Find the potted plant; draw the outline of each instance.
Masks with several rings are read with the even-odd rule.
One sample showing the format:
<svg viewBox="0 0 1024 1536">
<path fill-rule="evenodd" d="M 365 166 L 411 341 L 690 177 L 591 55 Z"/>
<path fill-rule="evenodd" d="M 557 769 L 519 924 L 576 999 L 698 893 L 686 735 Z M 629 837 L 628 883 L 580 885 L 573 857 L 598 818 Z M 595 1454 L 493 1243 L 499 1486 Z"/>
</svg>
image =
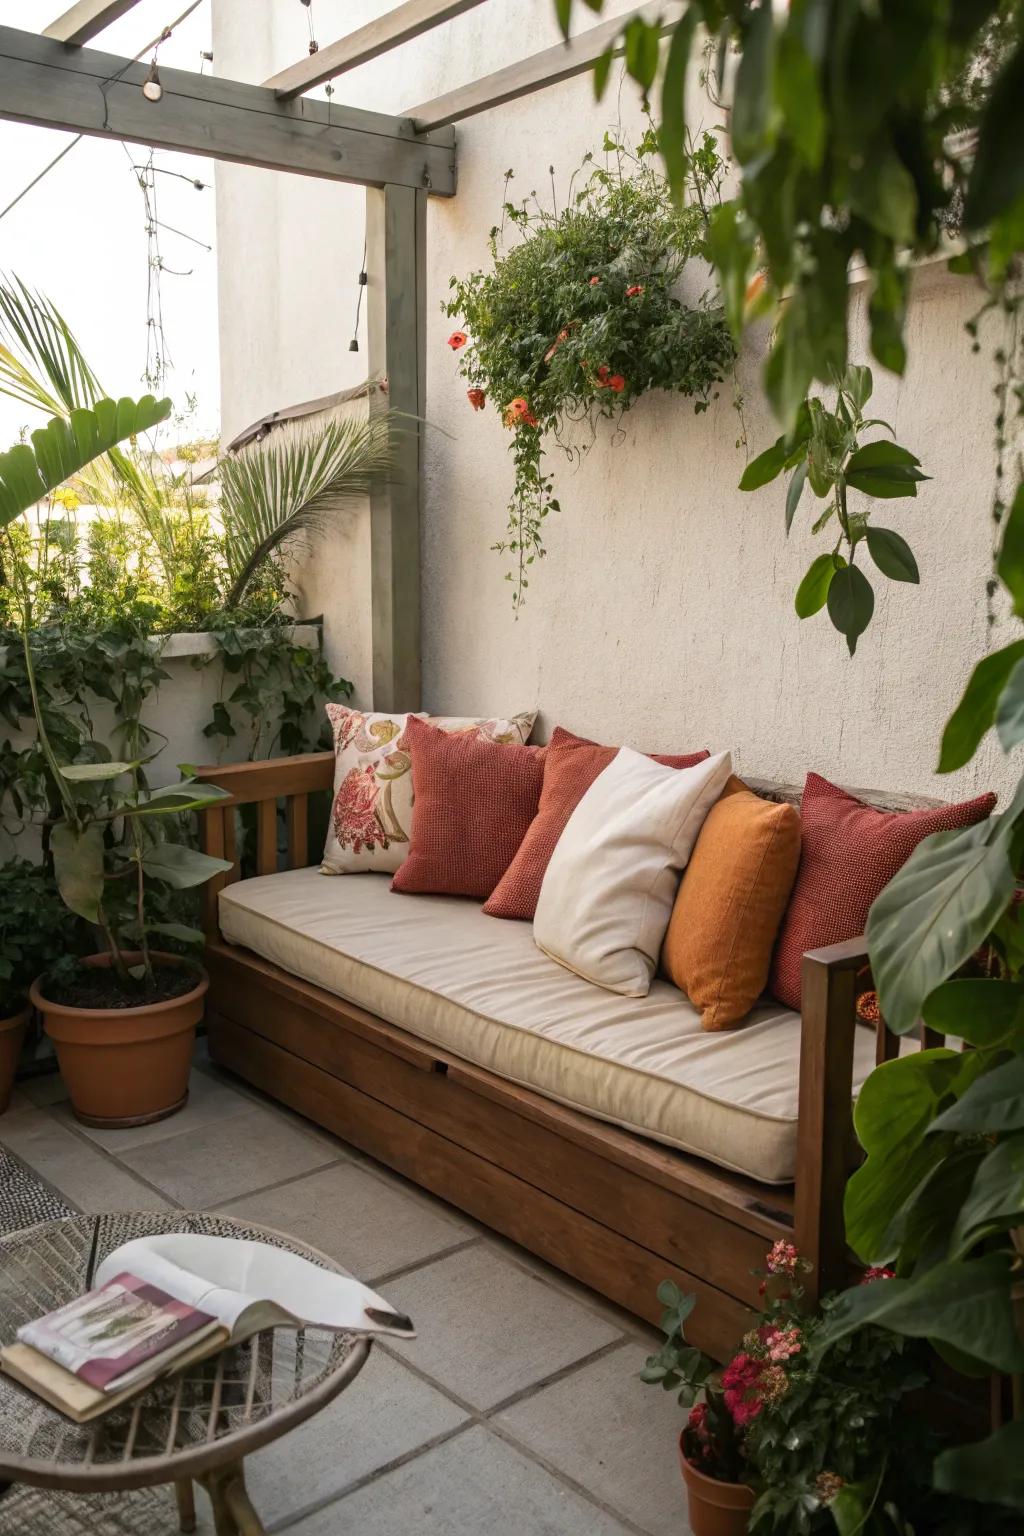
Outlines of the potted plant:
<svg viewBox="0 0 1024 1536">
<path fill-rule="evenodd" d="M 906 1396 L 929 1383 L 927 1345 L 870 1328 L 822 1350 L 837 1298 L 827 1297 L 814 1309 L 807 1308 L 802 1278 L 810 1267 L 791 1244 L 780 1240 L 770 1251 L 760 1285 L 765 1307 L 730 1359 L 720 1366 L 685 1341 L 684 1326 L 696 1302 L 668 1280 L 659 1288 L 666 1342 L 647 1362 L 641 1379 L 677 1392 L 690 1414 L 680 1436 L 679 1453 L 693 1536 L 810 1536 L 833 1532 L 894 1536 L 948 1528 L 940 1522 L 953 1513 L 947 1500 L 938 1508 L 929 1473 L 938 1445 L 922 1411 L 908 1411 Z M 882 1268 L 865 1271 L 862 1285 L 887 1284 L 893 1272 Z M 948 1530 L 971 1530 L 953 1523 Z"/>
<path fill-rule="evenodd" d="M 195 1026 L 201 1016 L 207 981 L 202 969 L 184 957 L 153 948 L 154 935 L 189 943 L 202 940 L 197 931 L 154 917 L 147 895 L 147 878 L 179 890 L 198 885 L 230 865 L 200 853 L 168 835 L 181 817 L 225 797 L 214 785 L 194 790 L 191 780 L 150 791 L 144 780 L 142 752 L 113 762 L 94 743 L 86 761 L 60 762 L 52 744 L 35 672 L 31 647 L 33 577 L 17 541 L 7 537 L 4 564 L 20 623 L 26 673 L 39 748 L 60 809 L 47 829 L 56 882 L 65 906 L 99 932 L 104 948 L 95 955 L 54 964 L 31 985 L 29 995 L 54 1043 L 75 1112 L 84 1121 L 106 1125 L 148 1122 L 173 1112 L 185 1102 Z M 141 401 L 98 399 L 91 408 L 71 410 L 67 419 L 57 417 L 0 457 L 0 529 L 4 529 L 96 459 L 168 417 L 171 403 L 146 396 Z"/>
<path fill-rule="evenodd" d="M 7 1109 L 30 1013 L 28 994 L 31 982 L 39 971 L 67 948 L 67 917 L 52 879 L 45 869 L 20 858 L 0 866 L 0 1114 Z"/>
</svg>

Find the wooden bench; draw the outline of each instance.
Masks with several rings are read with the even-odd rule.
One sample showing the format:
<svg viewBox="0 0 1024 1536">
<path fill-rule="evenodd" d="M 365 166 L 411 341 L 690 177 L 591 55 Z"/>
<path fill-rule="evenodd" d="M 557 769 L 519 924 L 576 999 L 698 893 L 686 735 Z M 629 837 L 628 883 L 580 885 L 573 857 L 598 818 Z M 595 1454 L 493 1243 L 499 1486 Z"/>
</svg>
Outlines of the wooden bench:
<svg viewBox="0 0 1024 1536">
<path fill-rule="evenodd" d="M 844 1283 L 848 1270 L 841 1194 L 857 1156 L 851 1110 L 855 1031 L 858 978 L 868 960 L 862 939 L 810 953 L 804 958 L 796 1181 L 789 1187 L 766 1186 L 574 1111 L 435 1047 L 246 950 L 224 943 L 218 924 L 218 891 L 238 878 L 236 815 L 239 807 L 255 806 L 255 873 L 309 866 L 309 797 L 332 789 L 334 758 L 330 752 L 200 770 L 200 778 L 221 785 L 233 798 L 203 812 L 203 847 L 235 866 L 206 887 L 209 1046 L 213 1059 L 305 1116 L 639 1316 L 658 1321 L 657 1284 L 668 1276 L 699 1298 L 690 1330 L 694 1342 L 720 1357 L 734 1347 L 758 1304 L 757 1279 L 750 1274 L 776 1239 L 790 1239 L 815 1266 L 809 1288 L 818 1292 Z M 876 1059 L 891 1059 L 899 1044 L 880 1022 L 876 1027 Z M 748 780 L 766 798 L 793 800 L 800 791 Z M 894 796 L 865 795 L 888 809 L 931 803 Z M 282 805 L 287 837 L 278 841 Z"/>
</svg>

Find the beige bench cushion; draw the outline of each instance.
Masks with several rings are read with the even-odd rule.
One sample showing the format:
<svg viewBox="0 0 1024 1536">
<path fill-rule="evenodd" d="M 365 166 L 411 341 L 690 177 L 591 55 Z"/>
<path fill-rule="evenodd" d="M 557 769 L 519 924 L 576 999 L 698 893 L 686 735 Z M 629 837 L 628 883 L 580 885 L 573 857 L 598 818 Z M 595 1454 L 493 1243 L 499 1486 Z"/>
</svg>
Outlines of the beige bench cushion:
<svg viewBox="0 0 1024 1536">
<path fill-rule="evenodd" d="M 391 893 L 388 876 L 369 874 L 329 880 L 310 868 L 251 879 L 227 887 L 220 895 L 220 919 L 224 938 L 470 1062 L 578 1109 L 768 1183 L 788 1182 L 795 1174 L 800 1016 L 776 1003 L 756 1008 L 737 1029 L 709 1035 L 687 997 L 657 978 L 647 996 L 636 1000 L 608 992 L 564 969 L 536 948 L 529 924 L 491 919 L 476 904 L 456 898 Z M 865 1029 L 858 1032 L 857 1086 L 873 1065 L 874 1035 Z"/>
</svg>

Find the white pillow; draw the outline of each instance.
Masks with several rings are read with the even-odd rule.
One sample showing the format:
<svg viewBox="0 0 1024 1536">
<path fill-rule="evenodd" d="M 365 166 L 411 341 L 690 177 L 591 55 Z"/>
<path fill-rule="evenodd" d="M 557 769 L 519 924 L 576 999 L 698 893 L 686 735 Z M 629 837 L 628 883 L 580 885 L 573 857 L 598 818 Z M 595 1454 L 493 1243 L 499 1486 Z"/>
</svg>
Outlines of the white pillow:
<svg viewBox="0 0 1024 1536">
<path fill-rule="evenodd" d="M 581 976 L 609 990 L 637 998 L 648 994 L 676 896 L 680 874 L 688 861 L 704 819 L 721 794 L 731 773 L 731 755 L 726 751 L 684 770 L 667 767 L 624 747 L 592 784 L 573 812 L 549 862 L 542 885 L 534 921 L 534 941 L 549 956 Z"/>
</svg>

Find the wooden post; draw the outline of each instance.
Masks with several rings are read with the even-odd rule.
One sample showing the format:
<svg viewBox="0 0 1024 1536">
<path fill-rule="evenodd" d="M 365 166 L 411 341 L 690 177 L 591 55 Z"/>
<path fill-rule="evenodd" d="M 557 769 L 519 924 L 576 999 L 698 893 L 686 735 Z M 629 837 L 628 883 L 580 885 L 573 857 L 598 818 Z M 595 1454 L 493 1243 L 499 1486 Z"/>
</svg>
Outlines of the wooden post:
<svg viewBox="0 0 1024 1536">
<path fill-rule="evenodd" d="M 425 393 L 425 300 L 426 206 L 428 190 L 388 184 L 382 191 L 367 191 L 367 240 L 369 360 L 371 377 L 386 380 L 387 393 L 371 395 L 371 409 L 397 412 L 391 431 L 394 465 L 390 482 L 371 497 L 371 608 L 373 707 L 377 710 L 414 710 L 420 708 L 420 435 Z"/>
<path fill-rule="evenodd" d="M 805 954 L 802 967 L 801 1012 L 802 1016 L 797 1161 L 794 1222 L 796 1247 L 816 1267 L 807 1279 L 807 1290 L 812 1299 L 847 1282 L 843 1195 L 856 1155 L 852 1119 L 852 1089 L 856 1028 L 856 975 L 868 962 L 863 938 Z"/>
</svg>

